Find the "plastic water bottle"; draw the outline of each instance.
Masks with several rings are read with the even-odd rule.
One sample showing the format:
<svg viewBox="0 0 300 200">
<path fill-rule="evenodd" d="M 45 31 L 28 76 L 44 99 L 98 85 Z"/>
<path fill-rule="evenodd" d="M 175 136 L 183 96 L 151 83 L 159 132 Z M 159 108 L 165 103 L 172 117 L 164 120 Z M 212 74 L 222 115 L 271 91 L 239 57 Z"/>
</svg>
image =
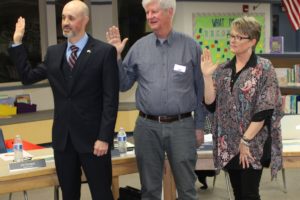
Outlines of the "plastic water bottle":
<svg viewBox="0 0 300 200">
<path fill-rule="evenodd" d="M 14 140 L 13 148 L 14 154 L 14 161 L 17 162 L 22 162 L 23 160 L 23 145 L 22 140 L 20 135 L 16 135 L 15 139 Z"/>
<path fill-rule="evenodd" d="M 127 150 L 127 146 L 126 142 L 127 140 L 127 136 L 125 131 L 124 128 L 121 127 L 117 135 L 118 143 L 118 149 L 121 155 L 122 155 L 126 154 Z"/>
</svg>

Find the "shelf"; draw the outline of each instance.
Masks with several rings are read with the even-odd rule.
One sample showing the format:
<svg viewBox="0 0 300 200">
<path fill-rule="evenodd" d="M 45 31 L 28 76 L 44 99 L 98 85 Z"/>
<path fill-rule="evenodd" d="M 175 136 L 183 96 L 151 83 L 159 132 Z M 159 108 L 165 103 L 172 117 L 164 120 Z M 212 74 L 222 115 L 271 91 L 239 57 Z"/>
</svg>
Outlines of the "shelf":
<svg viewBox="0 0 300 200">
<path fill-rule="evenodd" d="M 282 95 L 300 95 L 300 87 L 298 86 L 283 86 L 285 87 L 280 87 L 280 88 Z"/>
<path fill-rule="evenodd" d="M 0 126 L 13 124 L 30 122 L 37 121 L 52 119 L 53 119 L 53 115 L 54 111 L 52 110 L 46 110 L 42 111 L 39 111 L 31 113 L 18 114 L 7 118 L 1 118 L 0 125 Z M 122 102 L 118 104 L 120 105 L 119 106 L 118 110 L 121 111 L 129 111 L 136 110 L 136 107 L 134 102 Z"/>
<path fill-rule="evenodd" d="M 298 52 L 285 52 L 287 53 L 279 54 L 258 54 L 258 56 L 269 59 L 272 63 L 275 68 L 291 68 L 296 64 L 300 64 L 300 53 Z M 300 86 L 282 86 L 280 87 L 282 95 L 300 95 Z"/>
<path fill-rule="evenodd" d="M 300 53 L 298 52 L 286 52 L 288 53 L 278 54 L 257 54 L 260 56 L 268 59 L 271 60 L 272 63 L 274 67 L 283 68 L 290 68 L 294 66 L 296 64 L 300 64 Z"/>
</svg>

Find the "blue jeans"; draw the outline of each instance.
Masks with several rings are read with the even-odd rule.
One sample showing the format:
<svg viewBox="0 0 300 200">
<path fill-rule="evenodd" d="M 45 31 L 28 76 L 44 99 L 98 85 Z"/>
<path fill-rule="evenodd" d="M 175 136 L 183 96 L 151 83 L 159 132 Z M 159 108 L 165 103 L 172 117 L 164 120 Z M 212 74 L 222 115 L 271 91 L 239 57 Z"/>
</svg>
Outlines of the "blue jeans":
<svg viewBox="0 0 300 200">
<path fill-rule="evenodd" d="M 195 186 L 196 177 L 194 171 L 197 158 L 195 130 L 194 121 L 192 117 L 183 119 L 170 123 L 161 123 L 148 119 L 138 117 L 134 133 L 135 147 L 135 151 L 142 189 L 142 200 L 160 200 L 162 192 L 163 164 L 164 166 L 165 155 L 167 155 L 174 177 L 178 194 L 178 200 L 197 200 L 197 196 Z"/>
</svg>

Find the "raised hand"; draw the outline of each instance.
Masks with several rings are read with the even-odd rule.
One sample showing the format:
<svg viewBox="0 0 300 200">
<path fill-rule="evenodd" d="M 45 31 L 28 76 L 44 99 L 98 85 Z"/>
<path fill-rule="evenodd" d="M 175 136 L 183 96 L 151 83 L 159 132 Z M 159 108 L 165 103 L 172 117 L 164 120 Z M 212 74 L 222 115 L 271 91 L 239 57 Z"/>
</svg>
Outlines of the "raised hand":
<svg viewBox="0 0 300 200">
<path fill-rule="evenodd" d="M 205 48 L 202 55 L 201 56 L 201 69 L 203 76 L 207 77 L 212 76 L 212 75 L 216 69 L 218 65 L 218 63 L 214 64 L 212 61 L 212 59 L 211 54 L 209 50 Z"/>
<path fill-rule="evenodd" d="M 107 42 L 114 46 L 115 46 L 116 49 L 118 54 L 118 58 L 122 57 L 121 56 L 121 54 L 125 46 L 127 41 L 128 41 L 128 38 L 123 39 L 123 41 L 121 41 L 120 33 L 118 27 L 114 26 L 111 26 L 107 32 L 106 31 L 106 36 Z"/>
<path fill-rule="evenodd" d="M 21 17 L 19 17 L 17 22 L 15 26 L 15 31 L 13 36 L 13 40 L 14 44 L 20 44 L 22 43 L 22 39 L 24 35 L 25 31 L 25 18 Z"/>
</svg>

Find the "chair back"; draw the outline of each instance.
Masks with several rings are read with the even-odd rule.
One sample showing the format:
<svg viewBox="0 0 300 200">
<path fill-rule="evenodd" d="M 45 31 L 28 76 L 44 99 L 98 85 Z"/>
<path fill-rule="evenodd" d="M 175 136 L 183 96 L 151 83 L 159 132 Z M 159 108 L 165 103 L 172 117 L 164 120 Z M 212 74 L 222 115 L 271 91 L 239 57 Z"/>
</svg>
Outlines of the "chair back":
<svg viewBox="0 0 300 200">
<path fill-rule="evenodd" d="M 7 151 L 5 144 L 3 133 L 1 127 L 0 130 L 0 153 L 6 153 Z"/>
</svg>

